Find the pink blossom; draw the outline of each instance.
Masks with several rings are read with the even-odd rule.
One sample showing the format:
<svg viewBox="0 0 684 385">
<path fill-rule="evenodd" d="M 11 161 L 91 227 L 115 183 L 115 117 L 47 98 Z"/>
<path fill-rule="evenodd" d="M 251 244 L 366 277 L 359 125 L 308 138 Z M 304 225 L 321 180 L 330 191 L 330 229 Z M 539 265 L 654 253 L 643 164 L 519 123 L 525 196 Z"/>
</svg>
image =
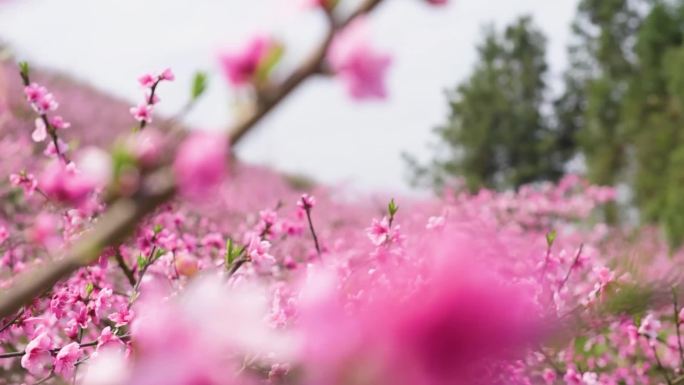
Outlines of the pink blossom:
<svg viewBox="0 0 684 385">
<path fill-rule="evenodd" d="M 251 234 L 248 239 L 247 246 L 247 254 L 250 258 L 254 264 L 262 268 L 268 268 L 275 263 L 275 259 L 269 252 L 271 245 L 269 241 L 260 239 L 260 237 L 256 234 Z"/>
<path fill-rule="evenodd" d="M 437 6 L 442 6 L 448 4 L 448 0 L 427 0 L 427 1 L 430 5 Z"/>
<path fill-rule="evenodd" d="M 93 187 L 101 188 L 106 186 L 111 180 L 113 176 L 113 162 L 109 153 L 95 146 L 89 146 L 79 151 L 74 162 L 77 165 L 78 171 L 83 179 Z"/>
<path fill-rule="evenodd" d="M 439 229 L 443 228 L 445 226 L 446 222 L 446 221 L 445 217 L 441 216 L 432 216 L 428 218 L 428 222 L 426 225 L 426 229 L 430 230 Z"/>
<path fill-rule="evenodd" d="M 159 161 L 163 150 L 164 140 L 161 133 L 157 130 L 153 128 L 148 128 L 143 131 L 140 131 L 130 136 L 126 142 L 127 146 L 142 166 L 147 167 L 152 166 Z"/>
<path fill-rule="evenodd" d="M 569 385 L 584 385 L 584 382 L 582 378 L 582 375 L 572 368 L 571 368 L 567 370 L 565 376 L 564 374 L 563 380 Z"/>
<path fill-rule="evenodd" d="M 92 180 L 79 172 L 72 163 L 65 166 L 61 162 L 55 161 L 46 168 L 39 180 L 39 185 L 42 191 L 52 199 L 61 202 L 78 205 L 83 203 L 94 187 Z"/>
<path fill-rule="evenodd" d="M 50 352 L 52 342 L 47 332 L 43 332 L 29 342 L 25 349 L 25 353 L 22 357 L 21 362 L 21 366 L 34 375 L 41 375 L 44 371 L 46 366 L 50 364 L 52 360 Z"/>
<path fill-rule="evenodd" d="M 226 137 L 222 134 L 206 133 L 194 133 L 184 140 L 180 146 L 173 164 L 173 168 L 176 180 L 182 193 L 191 196 L 197 197 L 219 184 L 223 179 L 226 169 L 228 145 Z"/>
<path fill-rule="evenodd" d="M 557 378 L 558 377 L 554 369 L 546 368 L 543 373 L 543 378 L 546 384 L 550 385 L 554 384 Z"/>
<path fill-rule="evenodd" d="M 72 374 L 76 363 L 80 354 L 80 347 L 77 342 L 73 342 L 67 345 L 66 345 L 60 349 L 55 358 L 54 363 L 54 371 L 65 378 L 69 378 Z"/>
<path fill-rule="evenodd" d="M 44 141 L 47 137 L 47 129 L 45 124 L 42 118 L 36 118 L 35 121 L 35 128 L 33 132 L 32 133 L 31 137 L 34 142 L 40 142 Z"/>
<path fill-rule="evenodd" d="M 303 194 L 297 202 L 297 206 L 301 208 L 301 209 L 308 210 L 314 207 L 316 203 L 316 201 L 314 197 L 308 194 Z"/>
<path fill-rule="evenodd" d="M 2 245 L 9 237 L 9 232 L 6 227 L 0 224 L 0 245 Z"/>
<path fill-rule="evenodd" d="M 379 246 L 386 242 L 390 239 L 392 234 L 389 224 L 389 219 L 386 217 L 384 217 L 380 220 L 374 218 L 370 227 L 365 230 L 369 238 L 374 245 Z"/>
<path fill-rule="evenodd" d="M 23 173 L 18 174 L 10 174 L 10 182 L 13 186 L 22 188 L 24 192 L 27 196 L 31 196 L 35 191 L 37 187 L 37 181 L 35 177 L 31 174 Z"/>
<path fill-rule="evenodd" d="M 259 35 L 253 38 L 243 47 L 239 50 L 231 52 L 222 53 L 219 57 L 220 64 L 224 74 L 228 80 L 233 86 L 238 87 L 243 86 L 253 81 L 258 70 L 263 61 L 269 54 L 273 48 L 275 43 L 272 39 L 266 36 Z"/>
<path fill-rule="evenodd" d="M 43 98 L 48 92 L 46 88 L 35 83 L 32 83 L 24 88 L 24 93 L 28 102 L 35 103 Z"/>
<path fill-rule="evenodd" d="M 328 59 L 334 72 L 346 83 L 349 94 L 355 99 L 386 98 L 385 75 L 391 63 L 391 56 L 377 52 L 368 42 L 366 20 L 361 18 L 354 21 L 342 31 L 338 33 L 333 42 L 328 53 Z"/>
<path fill-rule="evenodd" d="M 55 129 L 59 130 L 62 129 L 66 129 L 70 127 L 71 125 L 70 123 L 64 120 L 61 116 L 57 115 L 56 115 L 49 118 L 50 125 Z"/>
<path fill-rule="evenodd" d="M 142 103 L 135 107 L 131 107 L 129 111 L 136 121 L 150 123 L 152 120 L 153 107 L 146 103 Z"/>
<path fill-rule="evenodd" d="M 40 114 L 44 114 L 48 112 L 58 110 L 59 105 L 51 93 L 44 94 L 40 99 L 33 103 L 32 106 L 36 112 Z"/>
<path fill-rule="evenodd" d="M 35 219 L 33 226 L 28 231 L 28 237 L 32 242 L 45 245 L 49 245 L 54 244 L 57 239 L 57 221 L 51 214 L 45 213 L 40 213 Z"/>
<path fill-rule="evenodd" d="M 158 78 L 161 80 L 171 81 L 175 80 L 175 75 L 170 68 L 166 68 L 166 69 L 162 71 Z"/>
<path fill-rule="evenodd" d="M 122 306 L 116 311 L 109 315 L 110 320 L 115 323 L 115 327 L 121 327 L 130 323 L 134 316 L 134 312 L 127 307 L 129 306 Z"/>
<path fill-rule="evenodd" d="M 661 323 L 653 313 L 649 313 L 642 319 L 641 324 L 638 329 L 639 334 L 646 336 L 651 344 L 655 344 L 659 332 L 661 328 Z"/>
<path fill-rule="evenodd" d="M 67 152 L 69 148 L 67 144 L 59 138 L 57 140 L 57 149 L 55 146 L 54 141 L 50 141 L 46 147 L 43 153 L 47 156 L 56 156 L 59 154 L 64 154 Z M 56 150 L 58 149 L 59 151 Z"/>
<path fill-rule="evenodd" d="M 99 336 L 97 340 L 97 350 L 99 351 L 105 349 L 122 347 L 124 345 L 120 338 L 112 332 L 111 327 L 107 326 L 102 331 Z"/>
<path fill-rule="evenodd" d="M 147 73 L 142 75 L 138 78 L 138 82 L 142 87 L 147 88 L 151 88 L 157 80 L 157 78 L 151 74 Z"/>
</svg>

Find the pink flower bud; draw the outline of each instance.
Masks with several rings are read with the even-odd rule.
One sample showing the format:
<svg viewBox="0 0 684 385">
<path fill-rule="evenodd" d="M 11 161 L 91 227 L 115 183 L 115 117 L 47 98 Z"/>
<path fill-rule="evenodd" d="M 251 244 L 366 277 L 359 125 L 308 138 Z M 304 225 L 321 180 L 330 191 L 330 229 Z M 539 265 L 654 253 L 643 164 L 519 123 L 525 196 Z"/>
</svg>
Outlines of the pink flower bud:
<svg viewBox="0 0 684 385">
<path fill-rule="evenodd" d="M 170 68 L 166 68 L 159 76 L 159 79 L 162 80 L 171 81 L 175 80 L 175 76 L 171 69 Z"/>
<path fill-rule="evenodd" d="M 355 99 L 386 98 L 387 94 L 385 86 L 385 75 L 391 63 L 391 56 L 379 53 L 368 43 L 366 20 L 360 17 L 336 35 L 328 53 L 328 60 L 333 70 L 346 84 L 349 94 Z"/>
<path fill-rule="evenodd" d="M 228 144 L 225 135 L 212 133 L 195 133 L 190 136 L 180 145 L 173 167 L 174 173 L 180 190 L 183 194 L 196 197 L 219 184 L 223 178 L 226 170 Z"/>
</svg>

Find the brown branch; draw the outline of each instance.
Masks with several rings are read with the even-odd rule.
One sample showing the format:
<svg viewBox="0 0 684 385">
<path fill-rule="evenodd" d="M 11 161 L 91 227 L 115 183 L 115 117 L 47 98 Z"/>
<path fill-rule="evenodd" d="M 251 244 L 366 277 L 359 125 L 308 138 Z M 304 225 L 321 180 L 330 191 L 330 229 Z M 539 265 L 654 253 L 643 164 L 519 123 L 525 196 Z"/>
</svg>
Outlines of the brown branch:
<svg viewBox="0 0 684 385">
<path fill-rule="evenodd" d="M 20 351 L 10 352 L 0 353 L 0 359 L 21 357 L 26 354 L 25 350 Z M 98 345 L 98 340 L 88 341 L 90 342 L 79 343 L 79 347 L 81 348 L 94 347 Z M 119 339 L 123 341 L 129 340 L 131 337 L 127 333 L 126 335 L 118 336 Z M 49 349 L 51 354 L 57 354 L 62 348 Z"/>
<path fill-rule="evenodd" d="M 152 212 L 162 203 L 171 199 L 176 191 L 168 166 L 146 177 L 141 193 L 131 198 L 121 198 L 111 204 L 106 213 L 100 218 L 94 228 L 54 263 L 34 269 L 17 277 L 15 284 L 0 295 L 0 317 L 7 317 L 36 297 L 48 291 L 57 283 L 78 269 L 95 261 L 98 257 L 102 248 L 123 242 L 134 229 L 139 221 Z M 254 113 L 231 130 L 230 145 L 235 146 L 276 106 L 306 80 L 319 73 L 329 47 L 336 32 L 347 25 L 356 18 L 368 13 L 377 7 L 383 0 L 365 0 L 360 7 L 341 22 L 337 22 L 330 16 L 331 26 L 326 37 L 311 57 L 307 60 L 277 87 L 265 91 L 261 94 Z"/>
<path fill-rule="evenodd" d="M 115 253 L 115 260 L 125 276 L 132 287 L 135 287 L 136 284 L 136 280 L 132 270 L 130 268 L 126 263 L 117 247 L 117 249 Z"/>
</svg>

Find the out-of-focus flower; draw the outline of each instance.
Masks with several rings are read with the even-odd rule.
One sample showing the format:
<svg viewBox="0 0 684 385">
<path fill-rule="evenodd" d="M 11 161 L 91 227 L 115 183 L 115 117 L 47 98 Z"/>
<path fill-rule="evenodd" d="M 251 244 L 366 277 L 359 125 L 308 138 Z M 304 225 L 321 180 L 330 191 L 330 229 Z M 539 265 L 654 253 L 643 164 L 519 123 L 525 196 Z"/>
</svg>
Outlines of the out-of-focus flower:
<svg viewBox="0 0 684 385">
<path fill-rule="evenodd" d="M 301 209 L 308 210 L 314 207 L 316 203 L 316 201 L 314 197 L 308 194 L 303 194 L 297 202 L 297 206 L 301 208 Z"/>
<path fill-rule="evenodd" d="M 146 103 L 142 103 L 137 106 L 130 108 L 130 113 L 137 121 L 142 122 L 150 123 L 152 120 L 153 107 Z"/>
<path fill-rule="evenodd" d="M 175 268 L 178 273 L 183 276 L 191 277 L 195 275 L 199 270 L 199 264 L 197 258 L 192 255 L 188 253 L 180 253 L 175 256 Z"/>
<path fill-rule="evenodd" d="M 49 122 L 51 126 L 55 129 L 59 130 L 62 129 L 66 129 L 70 127 L 71 123 L 68 122 L 63 119 L 64 118 L 58 115 L 56 115 L 49 118 Z"/>
<path fill-rule="evenodd" d="M 345 82 L 349 93 L 354 99 L 368 99 L 375 98 L 384 99 L 387 95 L 385 84 L 385 75 L 391 63 L 391 56 L 376 51 L 369 43 L 366 20 L 360 18 L 353 22 L 342 31 L 337 34 L 332 43 L 328 53 L 328 59 L 335 74 Z"/>
<path fill-rule="evenodd" d="M 425 269 L 411 265 L 385 271 L 381 284 L 372 276 L 354 282 L 354 290 L 346 286 L 341 293 L 335 283 L 314 287 L 313 301 L 305 295 L 300 315 L 303 329 L 309 343 L 304 355 L 314 383 L 344 384 L 348 378 L 364 378 L 360 383 L 423 384 L 459 384 L 487 383 L 487 368 L 504 368 L 506 362 L 519 358 L 526 348 L 544 333 L 529 292 L 523 287 L 508 283 L 511 278 L 495 273 L 494 265 L 506 262 L 505 250 L 492 246 L 493 250 L 482 247 L 482 239 L 467 233 L 432 239 L 411 254 L 425 262 Z M 365 293 L 350 310 L 339 300 L 347 295 L 346 290 Z M 416 270 L 421 272 L 421 281 L 415 281 Z"/>
<path fill-rule="evenodd" d="M 138 82 L 141 86 L 145 88 L 149 88 L 153 86 L 156 81 L 157 80 L 155 76 L 149 73 L 147 73 L 142 75 L 138 78 Z"/>
<path fill-rule="evenodd" d="M 39 185 L 42 191 L 52 199 L 61 202 L 77 205 L 82 203 L 95 186 L 92 180 L 78 171 L 73 163 L 65 165 L 58 161 L 53 161 L 45 170 L 42 174 L 39 180 Z"/>
<path fill-rule="evenodd" d="M 24 172 L 17 174 L 10 174 L 10 182 L 13 186 L 22 188 L 27 196 L 31 196 L 35 191 L 38 183 L 35 177 L 31 174 L 25 173 Z"/>
<path fill-rule="evenodd" d="M 42 118 L 36 118 L 35 121 L 35 128 L 31 135 L 32 140 L 35 142 L 40 142 L 44 141 L 47 137 L 47 129 L 45 124 Z"/>
<path fill-rule="evenodd" d="M 446 220 L 444 216 L 432 216 L 428 218 L 428 221 L 426 225 L 426 229 L 430 230 L 439 229 L 443 228 L 446 224 Z"/>
<path fill-rule="evenodd" d="M 163 70 L 159 76 L 159 78 L 160 80 L 171 81 L 175 80 L 175 75 L 171 69 L 169 68 L 167 68 Z"/>
<path fill-rule="evenodd" d="M 219 60 L 223 73 L 231 84 L 236 87 L 243 86 L 252 82 L 261 66 L 276 46 L 275 42 L 270 37 L 259 35 L 251 39 L 245 46 L 238 50 L 223 53 L 219 55 Z"/>
<path fill-rule="evenodd" d="M 1 225 L 0 226 L 0 245 L 2 245 L 9 237 L 9 232 L 5 226 Z"/>
<path fill-rule="evenodd" d="M 220 183 L 225 174 L 227 158 L 228 144 L 225 135 L 212 133 L 194 133 L 183 141 L 174 160 L 173 169 L 180 191 L 185 195 L 197 197 Z"/>
<path fill-rule="evenodd" d="M 639 334 L 641 334 L 645 336 L 649 339 L 649 343 L 654 344 L 658 336 L 658 332 L 660 331 L 661 327 L 661 322 L 651 312 L 642 319 L 641 324 L 638 329 Z"/>
<path fill-rule="evenodd" d="M 97 147 L 91 146 L 83 149 L 78 152 L 75 162 L 76 166 L 83 177 L 90 181 L 91 184 L 96 187 L 104 187 L 111 181 L 113 174 L 112 168 L 113 164 L 111 157 L 107 152 Z"/>
</svg>

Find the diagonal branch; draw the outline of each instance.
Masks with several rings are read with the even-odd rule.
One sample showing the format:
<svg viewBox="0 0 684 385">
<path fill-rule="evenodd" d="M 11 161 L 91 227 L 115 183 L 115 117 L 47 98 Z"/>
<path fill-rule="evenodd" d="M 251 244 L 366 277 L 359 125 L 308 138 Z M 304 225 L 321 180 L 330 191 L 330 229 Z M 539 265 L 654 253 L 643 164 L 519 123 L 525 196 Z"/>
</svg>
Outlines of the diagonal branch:
<svg viewBox="0 0 684 385">
<path fill-rule="evenodd" d="M 0 318 L 14 314 L 22 306 L 30 302 L 38 296 L 48 291 L 57 283 L 78 269 L 95 261 L 103 248 L 124 241 L 129 234 L 133 232 L 138 222 L 151 213 L 161 204 L 173 198 L 176 191 L 169 167 L 165 167 L 148 176 L 144 181 L 142 191 L 133 198 L 121 198 L 113 203 L 91 231 L 53 263 L 32 270 L 17 277 L 14 285 L 0 295 Z M 278 86 L 264 92 L 258 101 L 257 108 L 249 117 L 238 124 L 231 130 L 230 141 L 231 146 L 236 146 L 263 118 L 307 79 L 320 73 L 328 49 L 337 31 L 349 24 L 353 20 L 374 10 L 384 0 L 366 0 L 352 13 L 340 22 L 335 21 L 332 15 L 328 15 L 331 22 L 328 34 L 312 55 Z"/>
</svg>

